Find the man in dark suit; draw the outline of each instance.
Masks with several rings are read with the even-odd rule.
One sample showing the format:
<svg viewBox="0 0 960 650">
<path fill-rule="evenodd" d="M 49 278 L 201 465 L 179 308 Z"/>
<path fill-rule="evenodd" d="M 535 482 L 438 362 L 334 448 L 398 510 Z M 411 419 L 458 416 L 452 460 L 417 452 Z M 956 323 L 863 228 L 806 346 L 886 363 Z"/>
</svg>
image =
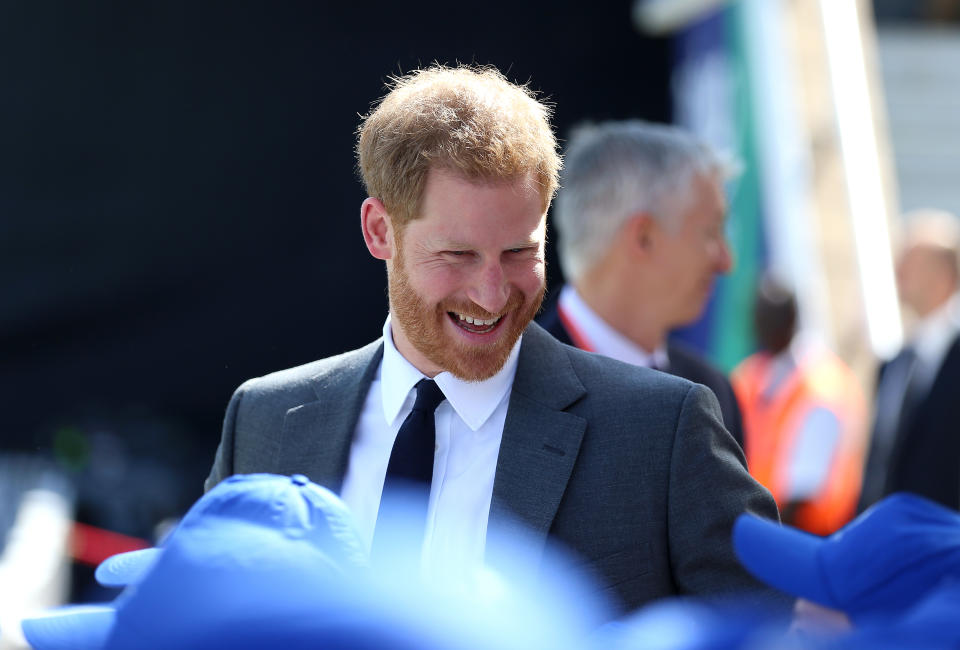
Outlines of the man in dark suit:
<svg viewBox="0 0 960 650">
<path fill-rule="evenodd" d="M 560 162 L 546 107 L 494 70 L 436 67 L 401 78 L 361 126 L 358 147 L 360 167 L 369 196 L 361 206 L 361 224 L 368 251 L 387 266 L 390 311 L 380 339 L 361 349 L 245 382 L 232 396 L 207 490 L 228 475 L 248 472 L 301 473 L 337 492 L 353 511 L 362 535 L 376 549 L 388 488 L 400 474 L 424 483 L 422 557 L 425 574 L 458 572 L 483 561 L 488 529 L 520 529 L 536 548 L 552 538 L 575 551 L 621 609 L 632 609 L 657 598 L 678 594 L 726 594 L 760 588 L 736 562 L 729 536 L 734 518 L 744 510 L 777 519 L 772 497 L 746 473 L 741 451 L 723 426 L 715 397 L 701 385 L 564 346 L 531 321 L 543 297 L 546 213 L 557 184 Z M 425 474 L 415 468 L 417 452 L 427 454 Z"/>
<path fill-rule="evenodd" d="M 554 207 L 553 221 L 559 233 L 560 262 L 569 284 L 559 290 L 537 321 L 560 341 L 633 364 L 656 368 L 710 387 L 720 403 L 724 424 L 742 447 L 743 441 L 741 415 L 729 380 L 692 349 L 668 338 L 669 330 L 693 322 L 703 311 L 715 276 L 730 271 L 731 258 L 724 232 L 726 209 L 722 186 L 726 169 L 711 148 L 682 129 L 635 120 L 583 126 L 574 132 L 567 146 L 560 193 Z"/>
<path fill-rule="evenodd" d="M 960 265 L 960 222 L 953 214 L 932 210 L 922 210 L 905 215 L 903 244 L 897 263 L 897 283 L 901 301 L 916 318 L 906 345 L 893 359 L 881 366 L 877 389 L 875 418 L 860 504 L 860 511 L 894 491 L 911 491 L 955 509 L 960 509 L 960 435 L 957 428 L 960 414 Z"/>
</svg>

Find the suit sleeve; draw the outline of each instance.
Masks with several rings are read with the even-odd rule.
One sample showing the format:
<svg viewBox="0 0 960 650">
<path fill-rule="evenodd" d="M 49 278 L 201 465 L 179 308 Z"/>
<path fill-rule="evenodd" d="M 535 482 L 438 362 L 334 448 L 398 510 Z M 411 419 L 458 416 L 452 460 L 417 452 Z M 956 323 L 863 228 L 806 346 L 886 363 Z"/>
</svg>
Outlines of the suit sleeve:
<svg viewBox="0 0 960 650">
<path fill-rule="evenodd" d="M 232 396 L 227 408 L 223 424 L 221 438 L 210 473 L 204 484 L 204 492 L 208 491 L 220 482 L 234 473 L 234 458 L 235 438 L 237 414 L 245 391 L 246 383 L 237 389 Z"/>
<path fill-rule="evenodd" d="M 728 380 L 724 377 L 723 384 L 727 406 L 727 411 L 723 416 L 724 423 L 728 430 L 736 441 L 742 450 L 744 447 L 744 438 L 742 420 L 742 416 L 738 401 L 731 385 Z"/>
<path fill-rule="evenodd" d="M 714 595 L 754 593 L 773 607 L 789 607 L 790 598 L 763 585 L 750 576 L 735 557 L 731 536 L 734 519 L 744 512 L 779 521 L 777 507 L 769 492 L 747 473 L 742 450 L 723 426 L 717 399 L 709 389 L 700 385 L 692 385 L 684 398 L 677 424 L 671 460 L 668 503 L 668 530 L 671 566 L 678 593 L 684 594 Z"/>
</svg>

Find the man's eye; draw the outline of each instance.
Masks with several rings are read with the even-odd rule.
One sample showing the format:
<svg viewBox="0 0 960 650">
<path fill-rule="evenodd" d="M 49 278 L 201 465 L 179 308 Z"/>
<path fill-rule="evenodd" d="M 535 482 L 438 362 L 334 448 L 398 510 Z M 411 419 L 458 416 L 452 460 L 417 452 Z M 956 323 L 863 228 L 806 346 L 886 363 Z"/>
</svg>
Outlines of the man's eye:
<svg viewBox="0 0 960 650">
<path fill-rule="evenodd" d="M 456 250 L 452 250 L 454 251 L 446 251 L 446 254 L 453 256 L 460 257 L 468 255 L 471 251 Z"/>
</svg>

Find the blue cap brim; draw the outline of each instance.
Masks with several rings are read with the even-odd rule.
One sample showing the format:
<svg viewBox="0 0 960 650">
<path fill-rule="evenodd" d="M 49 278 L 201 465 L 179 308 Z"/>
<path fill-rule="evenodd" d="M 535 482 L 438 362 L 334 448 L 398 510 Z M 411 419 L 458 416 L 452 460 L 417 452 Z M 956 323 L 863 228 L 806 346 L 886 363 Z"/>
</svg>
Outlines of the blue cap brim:
<svg viewBox="0 0 960 650">
<path fill-rule="evenodd" d="M 95 578 L 101 585 L 109 587 L 124 587 L 139 581 L 152 567 L 163 550 L 159 548 L 149 548 L 117 554 L 103 561 L 97 568 L 95 572 Z"/>
<path fill-rule="evenodd" d="M 838 608 L 838 604 L 831 593 L 820 565 L 819 554 L 824 539 L 805 532 L 748 514 L 741 514 L 736 521 L 733 530 L 733 544 L 737 555 L 744 567 L 759 580 L 791 595 L 813 601 L 827 607 Z"/>
<path fill-rule="evenodd" d="M 21 624 L 24 637 L 34 650 L 102 650 L 113 627 L 115 619 L 115 608 L 110 605 L 74 605 L 56 609 L 37 617 L 24 619 Z"/>
</svg>

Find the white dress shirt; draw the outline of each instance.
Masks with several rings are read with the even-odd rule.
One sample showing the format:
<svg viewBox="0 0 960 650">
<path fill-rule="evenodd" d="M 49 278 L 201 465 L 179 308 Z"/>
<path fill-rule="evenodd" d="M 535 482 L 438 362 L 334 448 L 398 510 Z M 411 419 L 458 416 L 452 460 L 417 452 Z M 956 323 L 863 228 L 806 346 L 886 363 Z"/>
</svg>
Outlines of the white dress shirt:
<svg viewBox="0 0 960 650">
<path fill-rule="evenodd" d="M 917 357 L 917 362 L 910 388 L 923 395 L 927 392 L 935 379 L 950 347 L 960 331 L 960 294 L 955 294 L 950 300 L 918 322 L 908 342 L 912 347 Z"/>
<path fill-rule="evenodd" d="M 558 301 L 558 306 L 562 313 L 571 320 L 592 351 L 634 365 L 664 369 L 668 367 L 669 361 L 665 347 L 659 347 L 651 354 L 612 327 L 590 308 L 572 285 L 566 285 L 562 288 Z"/>
<path fill-rule="evenodd" d="M 445 371 L 434 378 L 446 398 L 435 410 L 436 449 L 423 549 L 423 569 L 426 576 L 442 571 L 471 569 L 483 563 L 488 518 L 498 454 L 520 347 L 519 339 L 501 371 L 489 379 L 479 382 L 466 382 Z M 386 472 L 394 441 L 403 422 L 412 409 L 416 395 L 415 384 L 425 376 L 400 354 L 394 344 L 389 316 L 383 327 L 384 354 L 363 406 L 352 441 L 347 470 L 340 496 L 352 511 L 365 542 L 371 545 Z"/>
</svg>

